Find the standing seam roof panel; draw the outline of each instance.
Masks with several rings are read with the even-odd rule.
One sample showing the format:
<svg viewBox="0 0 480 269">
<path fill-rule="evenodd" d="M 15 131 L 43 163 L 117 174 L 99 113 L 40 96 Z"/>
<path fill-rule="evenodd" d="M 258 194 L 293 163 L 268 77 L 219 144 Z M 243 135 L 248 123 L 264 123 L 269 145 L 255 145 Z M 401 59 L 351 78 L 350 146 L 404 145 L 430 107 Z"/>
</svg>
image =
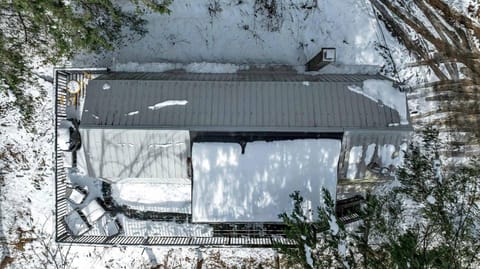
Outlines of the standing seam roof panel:
<svg viewBox="0 0 480 269">
<path fill-rule="evenodd" d="M 324 99 L 326 107 L 327 123 L 326 125 L 330 127 L 333 127 L 334 118 L 333 120 L 334 115 L 333 114 L 338 112 L 336 110 L 335 112 L 333 105 L 331 101 L 333 99 L 332 96 L 333 93 L 329 90 L 329 81 L 326 85 L 325 89 L 322 89 L 322 90 L 325 95 Z"/>
<path fill-rule="evenodd" d="M 206 80 L 202 81 L 148 80 L 141 81 L 133 80 L 108 80 L 94 79 L 88 85 L 87 94 L 82 121 L 82 127 L 101 127 L 111 126 L 115 128 L 127 127 L 132 128 L 164 128 L 206 130 L 226 130 L 233 128 L 248 130 L 272 130 L 272 128 L 299 130 L 303 128 L 387 128 L 389 123 L 398 123 L 399 117 L 398 112 L 349 90 L 348 86 L 361 84 L 357 78 L 347 83 L 342 76 L 327 76 L 321 81 L 310 81 L 309 86 L 303 85 L 302 81 L 218 81 Z M 147 109 L 148 107 L 169 100 L 186 100 L 188 104 L 167 106 L 156 110 Z M 103 83 L 110 83 L 111 90 L 102 90 Z M 134 111 L 139 111 L 137 115 L 128 116 L 127 114 Z M 324 82 L 329 79 L 341 82 Z"/>
<path fill-rule="evenodd" d="M 302 110 L 301 95 L 301 91 L 297 90 L 299 89 L 295 89 L 291 91 L 293 94 L 293 100 L 292 105 L 293 103 L 293 109 L 295 112 L 295 120 L 294 125 L 304 126 L 303 125 Z"/>
</svg>

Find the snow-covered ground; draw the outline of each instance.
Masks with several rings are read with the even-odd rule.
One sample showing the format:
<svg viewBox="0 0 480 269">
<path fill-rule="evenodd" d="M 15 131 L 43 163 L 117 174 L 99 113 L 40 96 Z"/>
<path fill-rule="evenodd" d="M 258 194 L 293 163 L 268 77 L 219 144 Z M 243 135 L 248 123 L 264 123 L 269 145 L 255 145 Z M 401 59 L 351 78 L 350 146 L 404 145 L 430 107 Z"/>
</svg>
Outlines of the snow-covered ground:
<svg viewBox="0 0 480 269">
<path fill-rule="evenodd" d="M 335 47 L 337 51 L 337 63 L 325 69 L 330 72 L 372 72 L 376 65 L 389 67 L 391 63 L 385 58 L 385 50 L 377 45 L 385 45 L 370 6 L 366 0 L 333 0 L 319 1 L 313 0 L 278 2 L 276 14 L 270 16 L 265 8 L 251 0 L 234 1 L 220 0 L 211 1 L 203 0 L 195 1 L 177 0 L 171 5 L 172 15 L 149 14 L 149 32 L 143 39 L 130 42 L 123 48 L 97 55 L 80 55 L 69 65 L 110 67 L 114 70 L 156 71 L 180 68 L 197 72 L 234 72 L 239 69 L 245 69 L 247 64 L 288 64 L 302 66 L 324 47 Z M 13 97 L 0 93 L 0 151 L 1 215 L 0 238 L 4 237 L 7 243 L 1 255 L 12 257 L 10 265 L 14 268 L 54 267 L 54 262 L 65 260 L 74 268 L 146 268 L 160 264 L 165 268 L 222 268 L 235 266 L 276 268 L 276 252 L 266 249 L 166 248 L 71 246 L 57 246 L 53 241 L 54 202 L 53 153 L 54 146 L 53 105 L 53 88 L 51 83 L 40 80 L 41 87 L 29 87 L 24 90 L 38 100 L 32 126 L 23 126 L 17 109 L 13 105 Z M 432 81 L 436 78 L 428 76 L 428 70 L 405 68 L 414 60 L 400 44 L 385 31 L 386 41 L 402 77 L 414 80 Z M 52 68 L 38 64 L 38 74 L 52 76 Z M 74 180 L 88 184 L 94 184 L 87 178 L 80 176 Z M 360 69 L 351 65 L 369 65 Z M 129 201 L 135 202 L 135 197 L 127 197 Z M 98 186 L 92 186 L 90 190 L 98 190 Z M 141 223 L 148 228 L 151 223 Z M 364 150 L 370 155 L 370 147 Z M 208 62 L 225 63 L 220 65 Z"/>
<path fill-rule="evenodd" d="M 150 14 L 145 18 L 151 22 L 148 27 L 149 33 L 140 41 L 129 43 L 126 47 L 95 57 L 98 66 L 120 66 L 131 62 L 138 63 L 179 62 L 183 63 L 200 62 L 215 62 L 241 64 L 249 63 L 262 64 L 280 64 L 303 65 L 324 47 L 334 47 L 337 51 L 337 61 L 344 64 L 382 65 L 383 59 L 374 46 L 379 41 L 376 21 L 372 14 L 372 10 L 367 1 L 346 0 L 342 1 L 331 0 L 323 1 L 312 0 L 278 1 L 256 1 L 252 0 L 232 1 L 227 0 L 201 1 L 175 0 L 171 7 L 171 15 Z M 75 62 L 79 65 L 91 66 L 93 61 L 90 57 L 79 56 Z M 270 13 L 262 2 L 276 2 L 275 11 Z"/>
</svg>

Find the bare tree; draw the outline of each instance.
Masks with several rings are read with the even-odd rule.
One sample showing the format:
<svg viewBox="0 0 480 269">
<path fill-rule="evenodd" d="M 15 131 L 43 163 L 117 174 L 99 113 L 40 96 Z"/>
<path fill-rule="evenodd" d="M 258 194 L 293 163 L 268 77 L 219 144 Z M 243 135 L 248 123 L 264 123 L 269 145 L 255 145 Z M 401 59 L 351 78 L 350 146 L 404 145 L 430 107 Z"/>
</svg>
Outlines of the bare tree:
<svg viewBox="0 0 480 269">
<path fill-rule="evenodd" d="M 479 88 L 480 82 L 480 24 L 479 19 L 480 9 L 479 5 L 472 2 L 465 13 L 456 9 L 442 0 L 370 0 L 380 20 L 384 22 L 387 28 L 417 59 L 413 66 L 426 66 L 438 77 L 439 81 L 419 86 L 419 88 L 428 86 L 433 88 L 438 94 L 429 101 L 437 101 L 441 105 L 435 113 L 448 113 L 448 117 L 436 120 L 435 125 L 446 126 L 446 131 L 453 132 L 462 131 L 471 133 L 480 139 L 480 92 Z M 478 143 L 473 139 L 471 143 Z"/>
<path fill-rule="evenodd" d="M 480 52 L 477 40 L 480 35 L 480 24 L 471 17 L 454 9 L 441 0 L 415 0 L 411 1 L 399 0 L 371 0 L 372 4 L 389 29 L 418 59 L 417 65 L 428 65 L 440 80 L 459 80 L 459 71 L 466 73 L 468 79 L 475 83 L 480 82 Z M 445 65 L 445 70 L 441 69 L 438 65 Z M 459 64 L 463 66 L 464 70 L 459 70 Z M 417 35 L 411 35 L 412 31 Z"/>
</svg>

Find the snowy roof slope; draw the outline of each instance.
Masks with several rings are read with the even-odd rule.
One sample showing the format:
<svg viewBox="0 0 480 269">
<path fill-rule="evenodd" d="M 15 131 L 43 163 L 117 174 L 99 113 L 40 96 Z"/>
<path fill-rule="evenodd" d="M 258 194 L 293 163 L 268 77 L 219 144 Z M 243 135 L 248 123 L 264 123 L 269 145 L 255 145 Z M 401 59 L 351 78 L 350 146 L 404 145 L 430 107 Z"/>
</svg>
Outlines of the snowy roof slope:
<svg viewBox="0 0 480 269">
<path fill-rule="evenodd" d="M 372 80 L 370 79 L 363 82 L 363 87 L 361 88 L 355 86 L 353 87 L 349 87 L 349 89 L 357 93 L 361 94 L 370 99 L 376 102 L 380 102 L 385 105 L 395 110 L 399 113 L 400 117 L 400 122 L 397 124 L 407 125 L 409 124 L 408 117 L 408 113 L 405 93 L 400 91 L 393 86 L 393 82 L 389 81 L 381 80 Z"/>
<path fill-rule="evenodd" d="M 260 141 L 248 143 L 245 149 L 245 154 L 241 154 L 241 148 L 239 144 L 233 143 L 194 143 L 192 147 L 192 156 L 194 176 L 193 182 L 192 211 L 192 221 L 201 222 L 279 222 L 278 214 L 291 211 L 293 204 L 288 195 L 298 190 L 304 198 L 306 209 L 314 210 L 323 203 L 322 188 L 326 188 L 335 198 L 337 175 L 337 167 L 341 146 L 341 140 L 325 139 L 301 139 L 294 140 L 267 142 Z"/>
<path fill-rule="evenodd" d="M 81 150 L 85 152 L 79 156 L 85 156 L 85 159 L 78 162 L 87 167 L 79 167 L 90 176 L 96 178 L 103 178 L 112 181 L 116 181 L 127 178 L 157 178 L 174 180 L 188 178 L 187 171 L 187 159 L 189 144 L 189 133 L 184 131 L 115 129 L 81 129 L 82 145 Z"/>
<path fill-rule="evenodd" d="M 345 129 L 386 129 L 391 124 L 400 122 L 399 113 L 393 109 L 349 90 L 352 85 L 361 86 L 363 81 L 370 79 L 386 79 L 378 75 L 307 75 L 290 72 L 243 72 L 232 74 L 196 74 L 177 72 L 153 73 L 115 73 L 90 81 L 88 86 L 84 112 L 82 118 L 82 128 L 112 126 L 124 128 L 150 128 L 179 129 L 201 131 L 281 131 L 341 132 Z M 107 90 L 103 90 L 105 83 L 109 86 Z"/>
</svg>

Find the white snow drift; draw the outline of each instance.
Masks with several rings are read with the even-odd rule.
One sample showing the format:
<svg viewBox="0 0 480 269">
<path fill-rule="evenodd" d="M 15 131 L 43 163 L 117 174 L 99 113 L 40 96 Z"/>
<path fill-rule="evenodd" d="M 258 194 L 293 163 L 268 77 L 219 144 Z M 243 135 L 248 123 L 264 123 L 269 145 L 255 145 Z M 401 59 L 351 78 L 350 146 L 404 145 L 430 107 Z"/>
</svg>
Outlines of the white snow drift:
<svg viewBox="0 0 480 269">
<path fill-rule="evenodd" d="M 293 203 L 289 195 L 297 189 L 305 199 L 305 207 L 314 211 L 323 203 L 322 188 L 326 188 L 335 197 L 335 192 L 337 176 L 337 166 L 341 145 L 340 140 L 324 139 L 305 139 L 299 140 L 248 143 L 242 155 L 240 145 L 235 143 L 194 143 L 192 150 L 192 156 L 194 175 L 192 205 L 192 219 L 196 222 L 279 222 L 278 214 L 291 211 Z"/>
<path fill-rule="evenodd" d="M 361 88 L 357 86 L 349 86 L 348 88 L 352 91 L 362 95 L 376 102 L 380 102 L 389 107 L 395 110 L 399 113 L 400 119 L 400 124 L 404 125 L 408 125 L 407 107 L 406 102 L 405 93 L 401 92 L 393 87 L 393 82 L 385 80 L 372 80 L 365 80 L 363 83 L 363 87 Z"/>
</svg>

